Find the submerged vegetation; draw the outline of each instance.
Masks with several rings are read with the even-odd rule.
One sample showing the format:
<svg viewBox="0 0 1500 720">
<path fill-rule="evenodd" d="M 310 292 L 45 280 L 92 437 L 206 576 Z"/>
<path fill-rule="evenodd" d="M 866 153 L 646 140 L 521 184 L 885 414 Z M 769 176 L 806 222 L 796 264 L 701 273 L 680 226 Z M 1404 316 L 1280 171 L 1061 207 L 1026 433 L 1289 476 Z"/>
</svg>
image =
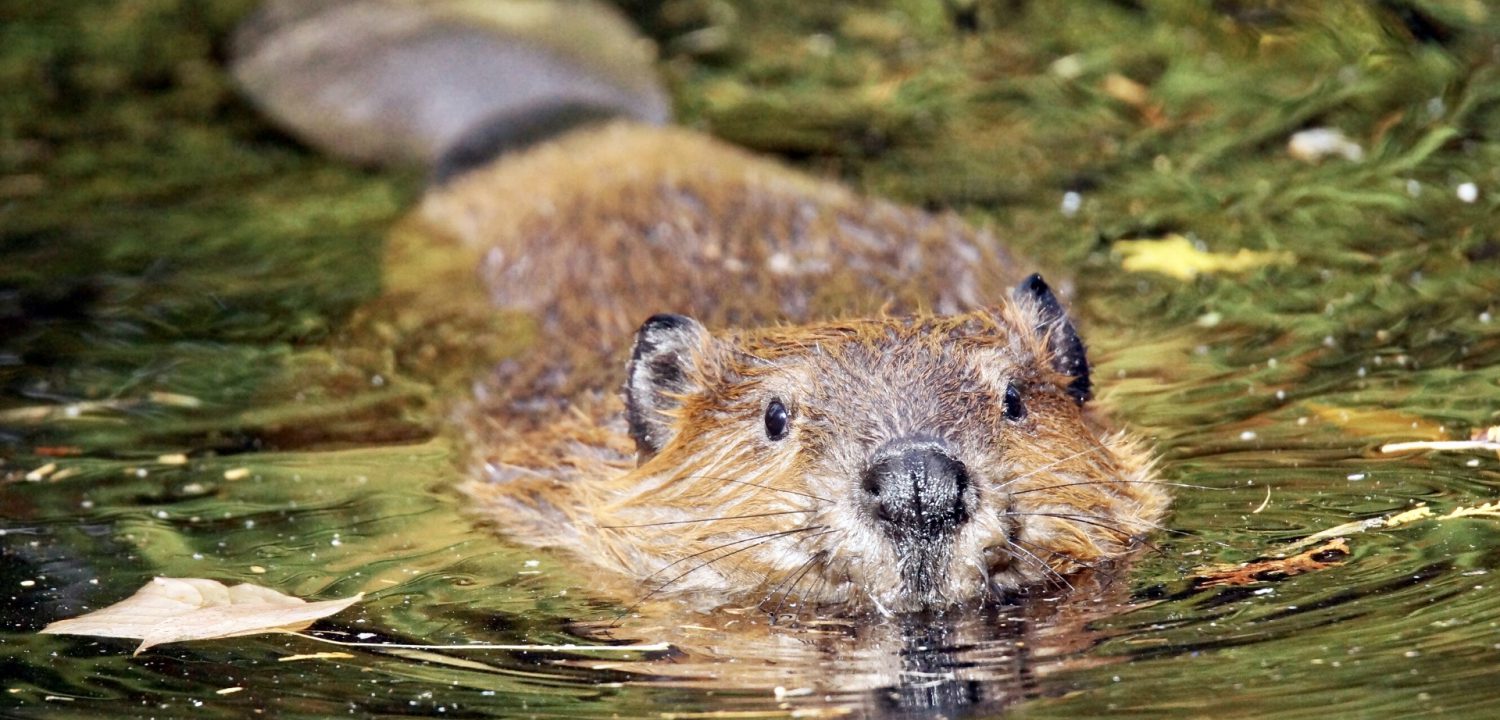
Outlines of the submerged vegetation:
<svg viewBox="0 0 1500 720">
<path fill-rule="evenodd" d="M 987 225 L 1055 275 L 1074 275 L 1094 321 L 1112 328 L 1150 326 L 1172 332 L 1196 322 L 1258 335 L 1255 353 L 1326 352 L 1333 361 L 1392 377 L 1430 389 L 1412 374 L 1466 365 L 1472 372 L 1443 374 L 1445 417 L 1464 427 L 1488 424 L 1494 410 L 1458 401 L 1494 384 L 1473 359 L 1494 351 L 1488 343 L 1453 340 L 1482 332 L 1496 293 L 1494 218 L 1500 201 L 1500 70 L 1494 57 L 1500 14 L 1480 2 L 1225 3 L 742 3 L 683 1 L 626 5 L 659 40 L 683 122 L 847 180 L 869 193 L 959 211 Z M 0 70 L 11 88 L 0 107 L 0 228 L 5 256 L 0 311 L 15 328 L 2 339 L 8 455 L 24 455 L 37 445 L 76 444 L 125 452 L 148 437 L 175 448 L 242 448 L 271 429 L 342 417 L 368 432 L 371 403 L 422 428 L 420 389 L 364 388 L 368 375 L 395 367 L 346 368 L 328 353 L 352 309 L 378 293 L 378 248 L 388 225 L 421 192 L 417 174 L 367 172 L 326 162 L 270 129 L 236 97 L 219 64 L 228 30 L 252 4 L 124 0 L 49 7 L 7 2 Z M 1192 281 L 1121 272 L 1116 242 L 1181 235 L 1208 252 L 1283 252 L 1296 262 Z M 1299 161 L 1285 150 L 1292 133 L 1310 127 L 1335 127 L 1364 148 L 1362 160 Z M 55 422 L 37 407 L 87 400 L 120 401 L 120 413 L 165 416 L 150 424 Z M 191 412 L 144 402 L 151 391 L 202 399 Z M 1261 370 L 1241 380 L 1258 386 L 1291 385 L 1290 373 Z M 301 411 L 266 412 L 297 400 Z"/>
<path fill-rule="evenodd" d="M 627 0 L 620 3 L 657 42 L 681 122 L 883 197 L 956 212 L 984 225 L 1053 278 L 1069 278 L 1106 404 L 1160 447 L 1170 479 L 1218 490 L 1181 492 L 1162 553 L 1145 561 L 1134 584 L 1141 610 L 1102 623 L 1094 655 L 1137 661 L 1052 679 L 1029 715 L 1073 715 L 1119 708 L 1208 713 L 1204 688 L 1234 686 L 1259 698 L 1243 716 L 1476 709 L 1493 674 L 1500 603 L 1467 592 L 1500 567 L 1500 525 L 1481 514 L 1350 537 L 1344 563 L 1265 588 L 1192 595 L 1178 581 L 1195 566 L 1253 559 L 1281 544 L 1354 519 L 1391 515 L 1426 501 L 1439 516 L 1493 499 L 1500 477 L 1490 455 L 1379 455 L 1373 449 L 1393 441 L 1463 439 L 1500 418 L 1500 11 L 1480 0 L 1347 0 L 1327 3 L 966 0 L 826 3 L 789 0 Z M 361 310 L 380 294 L 380 247 L 422 190 L 421 170 L 368 172 L 320 157 L 266 125 L 234 92 L 221 68 L 228 31 L 255 3 L 178 0 L 0 1 L 0 303 L 0 589 L 0 668 L 15 701 L 37 702 L 61 685 L 86 695 L 88 673 L 128 677 L 106 690 L 151 704 L 203 689 L 184 685 L 174 658 L 155 676 L 31 634 L 63 604 L 104 603 L 68 551 L 124 558 L 101 579 L 117 600 L 155 573 L 204 577 L 203 556 L 224 564 L 218 577 L 252 580 L 297 595 L 373 593 L 366 616 L 424 639 L 570 641 L 565 619 L 598 609 L 567 589 L 587 586 L 550 559 L 515 574 L 525 554 L 466 528 L 438 487 L 452 479 L 441 437 L 442 397 L 497 348 L 482 326 L 385 323 Z M 618 681 L 613 669 L 552 668 L 547 691 L 517 679 L 529 667 L 517 660 L 506 675 L 463 675 L 466 688 L 534 701 L 555 713 L 658 712 L 658 697 L 638 688 L 600 695 L 586 684 Z M 389 687 L 417 694 L 473 670 L 386 665 L 349 683 L 391 683 L 374 709 L 411 710 Z M 1296 132 L 1335 129 L 1359 150 L 1310 160 L 1287 149 Z M 1125 263 L 1141 248 L 1219 259 L 1181 276 Z M 329 687 L 306 687 L 301 712 L 343 712 L 345 698 Z M 669 690 L 671 703 L 712 709 L 748 706 Z M 43 670 L 58 647 L 85 670 Z M 52 556 L 14 539 L 61 537 Z"/>
</svg>

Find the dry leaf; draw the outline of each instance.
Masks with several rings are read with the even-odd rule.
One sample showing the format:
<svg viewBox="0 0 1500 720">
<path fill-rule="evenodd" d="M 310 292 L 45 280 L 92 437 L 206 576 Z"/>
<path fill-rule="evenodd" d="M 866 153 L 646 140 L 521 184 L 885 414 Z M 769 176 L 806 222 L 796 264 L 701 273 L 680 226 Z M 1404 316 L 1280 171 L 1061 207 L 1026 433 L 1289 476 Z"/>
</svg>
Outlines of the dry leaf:
<svg viewBox="0 0 1500 720">
<path fill-rule="evenodd" d="M 1445 520 L 1466 517 L 1483 517 L 1500 518 L 1500 501 L 1494 501 L 1471 507 L 1459 507 L 1438 519 Z"/>
<path fill-rule="evenodd" d="M 1457 507 L 1446 515 L 1438 516 L 1424 503 L 1391 515 L 1347 522 L 1315 533 L 1281 547 L 1282 557 L 1256 561 L 1238 565 L 1205 566 L 1195 571 L 1194 585 L 1201 588 L 1222 585 L 1241 585 L 1257 581 L 1278 579 L 1338 564 L 1350 554 L 1345 536 L 1378 529 L 1391 529 L 1430 519 L 1441 521 L 1473 517 L 1500 518 L 1500 499 L 1478 505 Z M 1321 542 L 1319 546 L 1304 549 Z"/>
<path fill-rule="evenodd" d="M 1240 586 L 1259 582 L 1279 580 L 1340 564 L 1351 554 L 1345 538 L 1335 538 L 1321 545 L 1285 558 L 1271 558 L 1235 565 L 1208 566 L 1195 571 L 1195 587 Z"/>
<path fill-rule="evenodd" d="M 336 613 L 360 601 L 363 593 L 350 598 L 317 602 L 310 602 L 253 584 L 242 584 L 230 587 L 208 579 L 158 577 L 125 600 L 82 616 L 50 623 L 41 633 L 87 635 L 107 637 L 138 638 L 143 641 L 135 653 L 159 644 L 190 640 L 215 639 L 271 632 L 288 632 L 304 629 L 319 619 Z"/>
<path fill-rule="evenodd" d="M 1102 88 L 1105 93 L 1116 100 L 1137 108 L 1142 108 L 1150 104 L 1150 94 L 1148 89 L 1143 85 L 1123 75 L 1116 73 L 1110 73 L 1103 79 Z"/>
<path fill-rule="evenodd" d="M 1183 280 L 1190 280 L 1199 275 L 1223 272 L 1240 272 L 1272 264 L 1292 262 L 1293 258 L 1288 252 L 1258 252 L 1242 249 L 1232 255 L 1208 252 L 1197 249 L 1189 239 L 1181 235 L 1172 234 L 1160 239 L 1118 241 L 1114 247 L 1123 255 L 1122 268 L 1131 272 L 1154 272 L 1171 276 Z"/>
<path fill-rule="evenodd" d="M 1379 450 L 1383 453 L 1395 453 L 1413 450 L 1452 451 L 1479 450 L 1495 452 L 1500 458 L 1500 425 L 1487 428 L 1474 430 L 1468 441 L 1415 441 L 1384 444 Z"/>
<path fill-rule="evenodd" d="M 1117 73 L 1111 73 L 1103 79 L 1101 88 L 1106 95 L 1135 109 L 1146 124 L 1152 127 L 1161 127 L 1168 124 L 1160 103 L 1154 101 L 1147 87 L 1129 78 Z"/>
<path fill-rule="evenodd" d="M 1446 436 L 1441 424 L 1421 416 L 1387 408 L 1351 408 L 1307 402 L 1305 407 L 1323 421 L 1337 426 L 1341 429 L 1364 437 L 1398 436 L 1402 435 L 1413 436 L 1427 440 L 1441 440 Z"/>
<path fill-rule="evenodd" d="M 1281 554 L 1289 553 L 1325 540 L 1380 529 L 1390 529 L 1432 517 L 1434 513 L 1424 503 L 1407 510 L 1384 517 L 1375 517 L 1347 522 L 1312 534 L 1299 540 L 1289 543 L 1281 548 Z"/>
<path fill-rule="evenodd" d="M 291 655 L 279 658 L 278 662 L 289 662 L 309 660 L 332 659 L 351 659 L 356 657 L 348 652 L 323 652 Z"/>
<path fill-rule="evenodd" d="M 1411 509 L 1396 514 L 1383 519 L 1384 527 L 1389 528 L 1397 527 L 1430 517 L 1434 514 L 1432 512 L 1425 503 L 1421 503 Z"/>
</svg>

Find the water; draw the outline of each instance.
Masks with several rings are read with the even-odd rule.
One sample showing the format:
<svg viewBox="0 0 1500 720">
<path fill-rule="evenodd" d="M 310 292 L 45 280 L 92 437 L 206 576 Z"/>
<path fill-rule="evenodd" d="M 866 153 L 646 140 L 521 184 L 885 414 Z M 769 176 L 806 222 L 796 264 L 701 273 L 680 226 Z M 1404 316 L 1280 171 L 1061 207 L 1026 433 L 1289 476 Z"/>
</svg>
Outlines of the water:
<svg viewBox="0 0 1500 720">
<path fill-rule="evenodd" d="M 1500 658 L 1500 522 L 1493 518 L 1432 519 L 1347 536 L 1352 555 L 1336 566 L 1279 581 L 1201 589 L 1191 579 L 1202 566 L 1251 560 L 1322 529 L 1427 505 L 1439 513 L 1500 498 L 1500 457 L 1479 453 L 1379 453 L 1386 441 L 1456 437 L 1500 422 L 1495 219 L 1500 188 L 1495 13 L 1482 4 L 1335 4 L 1304 10 L 1081 3 L 1054 10 L 979 4 L 982 36 L 967 36 L 936 8 L 740 7 L 738 14 L 638 12 L 663 42 L 685 120 L 885 195 L 957 208 L 1057 273 L 1071 271 L 1105 406 L 1158 447 L 1165 479 L 1183 484 L 1156 548 L 1115 578 L 944 621 L 771 623 L 757 612 L 678 617 L 649 606 L 615 624 L 623 608 L 591 591 L 599 581 L 569 558 L 513 546 L 467 517 L 451 485 L 463 476 L 443 429 L 443 408 L 489 349 L 458 321 L 422 328 L 372 321 L 382 237 L 421 190 L 417 178 L 345 169 L 296 148 L 238 103 L 216 69 L 214 44 L 249 3 L 96 2 L 44 8 L 0 2 L 0 73 L 18 82 L 3 106 L 0 153 L 0 419 L 0 713 L 148 717 L 372 714 L 705 717 L 867 715 L 1288 717 L 1489 717 Z M 133 642 L 35 634 L 46 622 L 117 601 L 156 575 L 252 582 L 314 599 L 367 593 L 359 606 L 315 626 L 320 637 L 411 643 L 580 643 L 669 640 L 675 649 L 657 653 L 399 652 L 344 648 L 278 635 L 162 646 L 132 658 Z M 1219 253 L 1242 247 L 1293 254 L 1289 265 L 1190 280 L 1123 270 L 1114 242 L 1177 232 Z M 1283 150 L 1295 129 L 1332 125 L 1364 144 L 1365 161 L 1302 164 Z M 708 49 L 681 39 L 699 29 L 720 30 L 730 44 Z M 1108 83 L 1114 73 L 1148 89 L 1145 101 Z M 50 462 L 59 469 L 35 483 L 23 476 Z M 349 656 L 285 661 L 286 656 L 333 651 Z"/>
</svg>

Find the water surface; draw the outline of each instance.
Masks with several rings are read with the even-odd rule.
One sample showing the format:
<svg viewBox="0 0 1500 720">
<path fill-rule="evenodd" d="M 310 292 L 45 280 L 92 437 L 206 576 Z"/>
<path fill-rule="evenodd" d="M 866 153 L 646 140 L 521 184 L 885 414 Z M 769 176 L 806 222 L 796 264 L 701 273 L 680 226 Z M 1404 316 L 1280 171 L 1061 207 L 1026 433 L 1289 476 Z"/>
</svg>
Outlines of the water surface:
<svg viewBox="0 0 1500 720">
<path fill-rule="evenodd" d="M 267 127 L 234 96 L 217 64 L 226 32 L 250 4 L 101 0 L 63 4 L 0 3 L 0 73 L 14 88 L 0 106 L 0 644 L 0 713 L 154 717 L 274 715 L 665 716 L 949 715 L 1258 717 L 1490 716 L 1500 666 L 1499 519 L 1427 520 L 1348 536 L 1351 556 L 1333 567 L 1279 581 L 1203 589 L 1190 580 L 1202 566 L 1250 560 L 1325 528 L 1427 505 L 1440 514 L 1500 498 L 1500 458 L 1488 453 L 1379 453 L 1386 441 L 1461 437 L 1500 422 L 1499 270 L 1500 112 L 1496 12 L 1481 3 L 1332 3 L 1301 10 L 1275 4 L 979 3 L 955 16 L 935 4 L 681 3 L 677 11 L 629 6 L 661 43 L 684 121 L 887 197 L 952 209 L 991 227 L 1055 278 L 1070 276 L 1106 407 L 1158 447 L 1165 479 L 1184 484 L 1154 549 L 1113 580 L 941 621 L 769 623 L 764 614 L 724 612 L 669 624 L 643 610 L 610 627 L 625 609 L 591 591 L 597 580 L 570 558 L 514 546 L 474 523 L 450 488 L 463 474 L 442 411 L 489 348 L 460 324 L 413 328 L 367 310 L 379 295 L 379 246 L 421 189 L 416 173 L 369 173 L 320 159 Z M 319 600 L 366 592 L 364 603 L 315 627 L 321 636 L 408 643 L 579 643 L 671 639 L 673 651 L 622 654 L 497 651 L 421 654 L 347 648 L 348 657 L 282 662 L 288 656 L 338 649 L 285 635 L 169 645 L 132 657 L 133 642 L 35 634 L 46 622 L 118 601 L 157 574 L 255 583 Z M 1175 233 L 1213 252 L 1282 252 L 1289 260 L 1244 272 L 1187 279 L 1124 269 L 1117 242 Z M 1284 150 L 1293 131 L 1336 126 L 1364 147 L 1363 161 L 1299 162 Z"/>
</svg>

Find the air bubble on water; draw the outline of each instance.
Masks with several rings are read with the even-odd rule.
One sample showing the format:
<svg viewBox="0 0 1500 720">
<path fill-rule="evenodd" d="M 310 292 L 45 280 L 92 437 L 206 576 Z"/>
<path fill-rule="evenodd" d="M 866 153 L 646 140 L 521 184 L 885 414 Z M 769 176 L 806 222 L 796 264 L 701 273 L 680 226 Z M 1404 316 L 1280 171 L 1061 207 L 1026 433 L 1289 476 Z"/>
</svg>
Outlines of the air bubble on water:
<svg viewBox="0 0 1500 720">
<path fill-rule="evenodd" d="M 1081 195 L 1077 192 L 1073 191 L 1066 191 L 1063 196 L 1060 207 L 1062 214 L 1067 217 L 1073 217 L 1080 210 L 1082 201 Z"/>
</svg>

